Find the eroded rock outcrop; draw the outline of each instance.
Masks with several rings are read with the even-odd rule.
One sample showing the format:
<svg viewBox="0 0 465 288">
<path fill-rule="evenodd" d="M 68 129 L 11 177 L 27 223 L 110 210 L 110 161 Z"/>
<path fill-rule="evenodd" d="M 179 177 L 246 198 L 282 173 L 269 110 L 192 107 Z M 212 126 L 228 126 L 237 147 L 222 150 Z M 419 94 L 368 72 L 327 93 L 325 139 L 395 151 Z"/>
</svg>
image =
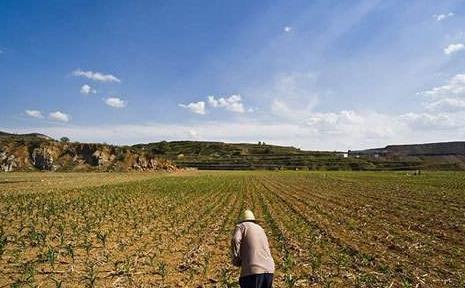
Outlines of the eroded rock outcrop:
<svg viewBox="0 0 465 288">
<path fill-rule="evenodd" d="M 54 168 L 53 164 L 54 160 L 51 152 L 45 147 L 37 147 L 39 148 L 34 148 L 31 154 L 31 157 L 32 165 L 36 168 L 40 170 L 53 170 Z"/>
<path fill-rule="evenodd" d="M 122 147 L 104 144 L 59 142 L 45 137 L 28 136 L 27 140 L 16 135 L 13 137 L 6 137 L 0 134 L 0 169 L 5 172 L 16 171 L 41 170 L 48 171 L 86 171 L 90 170 L 101 171 L 129 171 L 133 170 L 137 171 L 156 170 L 174 170 L 177 168 L 170 161 L 159 159 L 149 153 L 126 147 Z"/>
<path fill-rule="evenodd" d="M 9 172 L 14 171 L 18 166 L 16 160 L 15 162 L 16 158 L 14 155 L 5 156 L 7 155 L 4 153 L 3 152 L 0 158 L 0 163 L 2 163 L 1 166 L 0 165 L 2 171 Z"/>
</svg>

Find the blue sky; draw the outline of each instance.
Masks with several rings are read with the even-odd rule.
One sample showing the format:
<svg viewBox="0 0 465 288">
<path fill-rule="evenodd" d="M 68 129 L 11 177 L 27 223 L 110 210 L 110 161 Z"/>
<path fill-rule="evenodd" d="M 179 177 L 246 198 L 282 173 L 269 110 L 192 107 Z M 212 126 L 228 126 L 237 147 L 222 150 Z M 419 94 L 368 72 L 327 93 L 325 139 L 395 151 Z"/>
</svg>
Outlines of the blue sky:
<svg viewBox="0 0 465 288">
<path fill-rule="evenodd" d="M 308 149 L 341 150 L 380 146 L 389 144 L 465 140 L 465 7 L 461 1 L 132 1 L 12 1 L 0 1 L 0 129 L 12 132 L 40 132 L 56 137 L 67 136 L 74 140 L 127 144 L 164 140 L 208 140 L 238 142 L 264 141 L 275 144 L 292 145 Z"/>
</svg>

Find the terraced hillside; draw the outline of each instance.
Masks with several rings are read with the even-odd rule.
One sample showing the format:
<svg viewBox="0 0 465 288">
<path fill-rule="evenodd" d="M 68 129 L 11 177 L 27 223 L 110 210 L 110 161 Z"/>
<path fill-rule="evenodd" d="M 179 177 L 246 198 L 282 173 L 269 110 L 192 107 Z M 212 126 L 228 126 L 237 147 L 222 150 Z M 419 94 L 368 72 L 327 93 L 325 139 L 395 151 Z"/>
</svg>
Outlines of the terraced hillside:
<svg viewBox="0 0 465 288">
<path fill-rule="evenodd" d="M 168 142 L 164 141 L 155 143 L 133 145 L 133 148 L 144 151 L 148 151 L 155 155 L 159 155 L 174 162 L 178 167 L 193 167 L 205 170 L 223 170 L 286 169 L 337 170 L 365 170 L 376 169 L 376 166 L 363 159 L 351 158 L 344 158 L 344 153 L 335 151 L 307 151 L 289 146 L 283 146 L 271 145 L 264 143 L 255 144 L 245 143 L 233 143 L 198 141 L 178 141 Z"/>
<path fill-rule="evenodd" d="M 408 176 L 404 173 L 381 172 L 179 172 L 171 174 L 111 173 L 98 177 L 99 173 L 0 173 L 0 287 L 237 287 L 238 270 L 231 265 L 229 259 L 229 240 L 241 209 L 250 208 L 255 212 L 269 237 L 273 256 L 277 265 L 276 287 L 378 287 L 463 287 L 465 283 L 465 243 L 463 235 L 465 231 L 465 174 L 460 172 L 428 172 L 418 176 Z"/>
<path fill-rule="evenodd" d="M 425 170 L 465 170 L 465 142 L 459 142 L 388 146 L 385 148 L 356 151 L 350 151 L 346 153 L 339 151 L 307 151 L 292 147 L 271 145 L 263 143 L 254 144 L 246 143 L 231 143 L 200 141 L 178 141 L 168 142 L 164 141 L 155 143 L 133 145 L 132 148 L 171 160 L 179 167 L 193 167 L 205 170 L 250 170 L 261 169 L 276 170 L 280 169 L 301 170 Z"/>
</svg>

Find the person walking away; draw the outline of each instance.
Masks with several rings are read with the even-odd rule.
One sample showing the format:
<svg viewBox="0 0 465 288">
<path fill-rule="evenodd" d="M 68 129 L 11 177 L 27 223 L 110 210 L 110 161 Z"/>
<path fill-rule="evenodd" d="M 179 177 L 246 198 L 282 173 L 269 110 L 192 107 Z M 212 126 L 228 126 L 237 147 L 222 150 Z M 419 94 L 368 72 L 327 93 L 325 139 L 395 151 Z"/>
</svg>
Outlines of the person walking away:
<svg viewBox="0 0 465 288">
<path fill-rule="evenodd" d="M 244 210 L 235 228 L 231 242 L 231 256 L 233 265 L 241 268 L 239 283 L 241 288 L 271 288 L 273 281 L 273 274 L 275 269 L 275 265 L 271 253 L 267 237 L 264 230 L 257 222 L 252 211 L 248 210 Z"/>
</svg>

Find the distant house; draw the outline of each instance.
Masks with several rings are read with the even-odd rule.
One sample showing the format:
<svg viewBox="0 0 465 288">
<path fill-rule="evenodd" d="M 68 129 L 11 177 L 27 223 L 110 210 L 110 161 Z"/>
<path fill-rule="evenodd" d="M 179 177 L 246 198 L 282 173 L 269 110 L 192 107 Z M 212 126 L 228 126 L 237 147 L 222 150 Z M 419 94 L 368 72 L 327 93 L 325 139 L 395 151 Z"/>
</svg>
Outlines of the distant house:
<svg viewBox="0 0 465 288">
<path fill-rule="evenodd" d="M 348 153 L 344 152 L 338 152 L 335 154 L 339 157 L 346 158 L 348 157 Z"/>
</svg>

